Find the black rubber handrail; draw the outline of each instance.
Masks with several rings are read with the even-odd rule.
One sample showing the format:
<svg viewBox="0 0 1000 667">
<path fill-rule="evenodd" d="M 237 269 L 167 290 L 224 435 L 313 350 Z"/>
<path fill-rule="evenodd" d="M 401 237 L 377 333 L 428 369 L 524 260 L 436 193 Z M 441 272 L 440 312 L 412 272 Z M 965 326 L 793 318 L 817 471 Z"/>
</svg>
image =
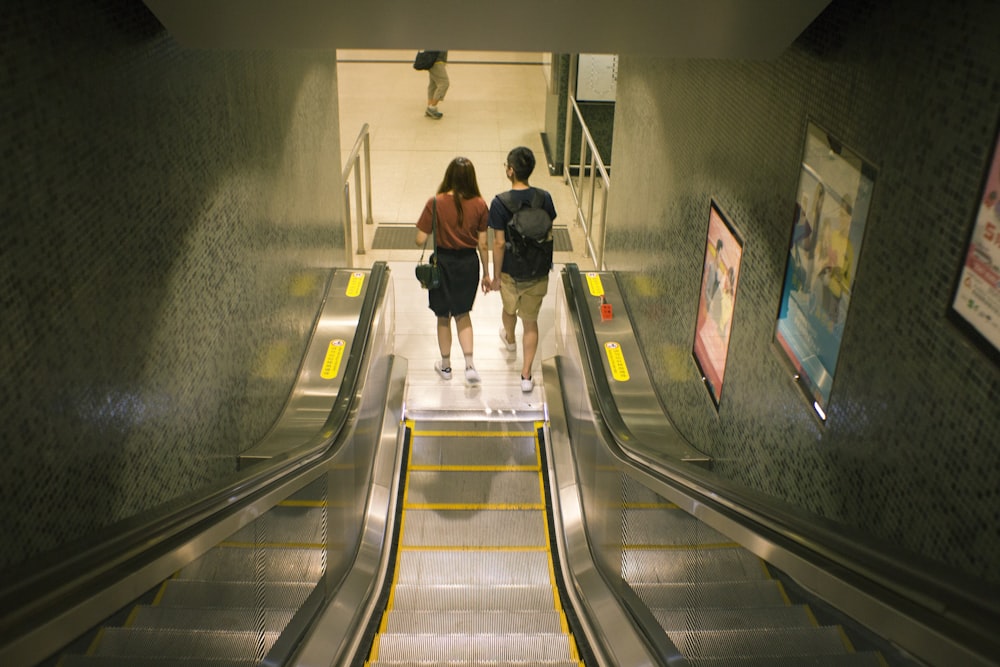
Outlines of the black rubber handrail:
<svg viewBox="0 0 1000 667">
<path fill-rule="evenodd" d="M 612 454 L 628 465 L 636 466 L 660 482 L 675 489 L 808 562 L 865 591 L 906 616 L 925 623 L 983 656 L 1000 656 L 1000 593 L 994 588 L 959 573 L 943 572 L 942 566 L 876 541 L 850 528 L 797 509 L 764 494 L 732 483 L 707 470 L 679 461 L 649 455 L 655 449 L 647 444 L 638 449 L 632 443 L 642 442 L 631 431 L 619 411 L 603 365 L 601 350 L 590 314 L 583 279 L 576 264 L 565 265 L 563 280 L 584 363 L 594 388 L 593 399 L 611 439 Z"/>
<path fill-rule="evenodd" d="M 84 541 L 60 547 L 52 553 L 39 558 L 31 565 L 6 574 L 4 588 L 0 592 L 0 649 L 46 622 L 74 603 L 84 600 L 118 580 L 127 573 L 153 561 L 240 510 L 293 476 L 332 454 L 350 415 L 376 315 L 389 283 L 389 271 L 386 262 L 375 262 L 372 267 L 350 354 L 345 364 L 341 387 L 319 435 L 297 448 L 253 467 L 212 488 L 175 499 L 145 514 L 125 520 Z"/>
</svg>

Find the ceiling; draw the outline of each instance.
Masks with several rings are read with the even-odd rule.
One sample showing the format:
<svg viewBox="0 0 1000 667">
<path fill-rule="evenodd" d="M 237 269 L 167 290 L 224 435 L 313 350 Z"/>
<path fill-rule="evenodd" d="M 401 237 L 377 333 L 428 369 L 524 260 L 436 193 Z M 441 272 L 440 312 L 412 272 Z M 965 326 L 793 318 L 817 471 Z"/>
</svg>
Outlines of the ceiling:
<svg viewBox="0 0 1000 667">
<path fill-rule="evenodd" d="M 637 54 L 675 58 L 766 59 L 778 57 L 832 0 L 435 0 L 426 3 L 413 0 L 143 0 L 180 44 L 193 48 L 258 49 L 418 49 L 576 53 Z"/>
</svg>

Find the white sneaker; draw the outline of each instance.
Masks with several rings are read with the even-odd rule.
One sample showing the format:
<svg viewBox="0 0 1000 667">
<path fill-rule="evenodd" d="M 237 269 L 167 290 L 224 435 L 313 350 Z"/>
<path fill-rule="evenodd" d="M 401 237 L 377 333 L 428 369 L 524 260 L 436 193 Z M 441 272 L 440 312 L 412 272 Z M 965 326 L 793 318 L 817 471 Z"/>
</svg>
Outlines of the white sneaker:
<svg viewBox="0 0 1000 667">
<path fill-rule="evenodd" d="M 479 374 L 477 370 L 473 367 L 467 367 L 465 371 L 465 375 L 467 383 L 472 384 L 476 384 L 480 383 L 481 379 Z"/>
<path fill-rule="evenodd" d="M 442 362 L 439 360 L 434 363 L 434 368 L 441 378 L 445 380 L 450 380 L 452 376 L 452 372 L 450 367 L 446 368 L 442 368 Z"/>
<path fill-rule="evenodd" d="M 533 377 L 525 378 L 521 377 L 521 388 L 522 392 L 527 393 L 533 391 L 534 384 Z"/>
<path fill-rule="evenodd" d="M 508 342 L 507 335 L 504 327 L 501 323 L 499 330 L 499 335 L 501 340 L 507 351 L 512 352 L 516 352 L 516 342 Z"/>
</svg>

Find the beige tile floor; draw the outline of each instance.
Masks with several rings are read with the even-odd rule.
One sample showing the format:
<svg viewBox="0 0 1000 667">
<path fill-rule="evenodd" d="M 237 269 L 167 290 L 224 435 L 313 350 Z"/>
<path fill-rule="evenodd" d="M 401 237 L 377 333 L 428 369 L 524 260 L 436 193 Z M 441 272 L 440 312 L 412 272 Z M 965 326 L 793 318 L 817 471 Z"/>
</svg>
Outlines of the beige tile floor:
<svg viewBox="0 0 1000 667">
<path fill-rule="evenodd" d="M 549 176 L 541 137 L 545 127 L 546 68 L 539 54 L 451 52 L 449 58 L 450 90 L 438 109 L 445 115 L 438 121 L 425 117 L 427 74 L 412 69 L 410 52 L 340 52 L 338 68 L 341 140 L 345 161 L 364 123 L 369 125 L 371 137 L 372 205 L 374 224 L 365 226 L 365 254 L 355 256 L 355 266 L 369 266 L 376 261 L 387 261 L 392 272 L 396 317 L 396 353 L 409 361 L 406 401 L 409 414 L 445 409 L 475 418 L 508 416 L 513 412 L 532 414 L 543 406 L 540 362 L 554 354 L 554 291 L 560 265 L 574 261 L 583 271 L 594 267 L 587 255 L 583 228 L 578 222 L 571 188 L 561 176 Z M 519 144 L 533 149 L 539 162 L 530 182 L 551 192 L 558 214 L 555 225 L 569 229 L 574 251 L 556 253 L 557 266 L 550 279 L 550 292 L 539 319 L 541 335 L 533 372 L 537 384 L 531 393 L 520 392 L 520 324 L 516 331 L 519 349 L 516 354 L 506 352 L 499 342 L 500 302 L 499 293 L 480 294 L 472 311 L 475 338 L 474 359 L 483 381 L 479 386 L 466 385 L 462 353 L 455 336 L 451 358 L 455 372 L 451 381 L 440 380 L 432 366 L 438 355 L 434 316 L 427 307 L 426 295 L 412 274 L 421 250 L 371 250 L 375 228 L 381 224 L 413 225 L 427 199 L 434 193 L 450 160 L 462 154 L 476 166 L 480 189 L 487 200 L 508 187 L 503 166 L 507 152 Z"/>
</svg>

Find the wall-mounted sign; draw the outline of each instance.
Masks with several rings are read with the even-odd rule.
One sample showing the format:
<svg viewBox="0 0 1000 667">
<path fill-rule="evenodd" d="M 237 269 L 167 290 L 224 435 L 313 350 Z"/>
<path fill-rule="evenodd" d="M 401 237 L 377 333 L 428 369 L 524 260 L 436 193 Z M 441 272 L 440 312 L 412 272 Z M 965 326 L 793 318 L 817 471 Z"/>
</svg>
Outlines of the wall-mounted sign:
<svg viewBox="0 0 1000 667">
<path fill-rule="evenodd" d="M 693 350 L 694 357 L 714 403 L 718 407 L 723 385 L 743 249 L 743 241 L 713 201 L 710 206 L 705 256 L 704 260 Z"/>
<path fill-rule="evenodd" d="M 976 209 L 974 224 L 952 303 L 952 313 L 977 342 L 995 359 L 1000 358 L 1000 133 L 992 147 L 992 157 Z"/>
<path fill-rule="evenodd" d="M 875 179 L 875 168 L 816 124 L 808 123 L 783 288 L 774 339 L 783 355 L 794 369 L 796 382 L 811 401 L 817 416 L 824 422 L 833 383 Z"/>
</svg>

